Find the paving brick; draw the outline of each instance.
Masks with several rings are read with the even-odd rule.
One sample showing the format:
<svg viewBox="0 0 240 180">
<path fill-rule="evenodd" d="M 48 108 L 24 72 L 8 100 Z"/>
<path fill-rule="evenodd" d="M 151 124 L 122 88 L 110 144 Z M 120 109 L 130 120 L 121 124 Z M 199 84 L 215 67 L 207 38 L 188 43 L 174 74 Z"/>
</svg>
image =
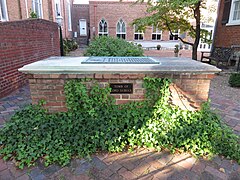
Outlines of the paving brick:
<svg viewBox="0 0 240 180">
<path fill-rule="evenodd" d="M 131 161 L 127 159 L 123 161 L 122 160 L 121 165 L 130 171 L 134 169 L 136 166 L 133 162 L 132 164 L 132 161 Z"/>
<path fill-rule="evenodd" d="M 122 176 L 126 179 L 128 180 L 132 179 L 136 179 L 138 177 L 132 173 L 132 172 L 127 170 L 127 169 L 123 167 L 124 168 L 121 168 L 118 172 L 118 174 Z"/>
<path fill-rule="evenodd" d="M 214 180 L 214 176 L 210 173 L 205 171 L 200 175 L 200 179 L 203 180 Z"/>
<path fill-rule="evenodd" d="M 27 175 L 25 174 L 21 176 L 17 178 L 15 179 L 17 180 L 30 180 L 30 177 Z"/>
<path fill-rule="evenodd" d="M 224 171 L 227 173 L 225 174 L 230 174 L 233 170 L 234 165 L 230 160 L 224 159 L 223 158 L 222 164 L 221 162 L 220 168 L 224 168 Z"/>
<path fill-rule="evenodd" d="M 0 160 L 0 171 L 2 171 L 8 168 L 7 164 L 6 163 L 6 162 L 1 159 Z"/>
<path fill-rule="evenodd" d="M 3 180 L 13 180 L 16 178 L 12 177 L 12 176 L 9 170 L 7 169 L 3 171 L 1 171 L 0 175 L 0 179 Z"/>
<path fill-rule="evenodd" d="M 149 173 L 148 169 L 150 168 L 150 164 L 147 163 L 143 161 L 144 162 L 142 162 L 136 167 L 132 170 L 133 173 L 138 176 L 142 175 L 147 174 Z"/>
<path fill-rule="evenodd" d="M 122 165 L 121 165 L 117 162 L 116 161 L 114 162 L 110 165 L 107 167 L 110 169 L 114 172 L 117 172 L 121 167 L 122 169 Z"/>
<path fill-rule="evenodd" d="M 98 170 L 103 170 L 107 168 L 107 165 L 103 162 L 97 157 L 96 156 L 92 158 L 92 162 L 96 168 L 100 169 Z"/>
<path fill-rule="evenodd" d="M 237 124 L 239 125 L 236 125 L 233 129 L 236 131 L 240 132 L 240 123 Z"/>
<path fill-rule="evenodd" d="M 162 153 L 158 161 L 161 163 L 165 165 L 169 163 L 173 158 L 174 156 L 168 152 L 164 152 L 163 155 Z"/>
<path fill-rule="evenodd" d="M 76 168 L 74 171 L 74 174 L 79 175 L 84 174 L 88 172 L 92 166 L 93 165 L 89 162 L 87 161 L 77 167 Z"/>
<path fill-rule="evenodd" d="M 61 169 L 61 167 L 55 164 L 53 165 L 51 165 L 42 171 L 42 174 L 46 176 L 51 176 L 52 175 Z"/>
<path fill-rule="evenodd" d="M 223 179 L 224 180 L 228 178 L 228 176 L 227 175 L 212 167 L 208 166 L 205 168 L 205 171 L 211 174 L 216 178 Z"/>
<path fill-rule="evenodd" d="M 176 172 L 173 170 L 175 169 L 171 167 L 167 167 L 159 171 L 157 171 L 154 173 L 153 174 L 154 178 L 152 179 L 159 179 L 164 180 L 170 178 L 173 173 Z"/>
<path fill-rule="evenodd" d="M 10 164 L 12 165 L 8 165 L 10 171 L 13 177 L 16 177 L 14 178 L 21 176 L 30 171 L 30 169 L 26 167 L 23 168 L 25 169 L 20 169 L 15 166 L 15 164 Z"/>
<path fill-rule="evenodd" d="M 33 169 L 32 169 L 29 174 L 29 175 L 31 178 L 32 179 L 36 179 L 40 177 L 44 177 L 46 176 L 41 176 L 42 174 L 41 175 L 42 171 L 37 167 Z"/>
<path fill-rule="evenodd" d="M 75 176 L 73 174 L 70 170 L 69 168 L 65 167 L 63 168 L 52 175 L 48 177 L 49 179 L 64 180 L 70 180 L 74 179 Z"/>
<path fill-rule="evenodd" d="M 111 176 L 115 173 L 113 171 L 108 168 L 107 168 L 103 170 L 102 173 L 104 176 L 105 178 L 106 176 L 106 178 Z"/>
<path fill-rule="evenodd" d="M 191 170 L 191 171 L 196 173 L 199 174 L 203 173 L 206 167 L 206 164 L 201 161 L 198 160 L 193 166 Z"/>
<path fill-rule="evenodd" d="M 112 176 L 111 175 L 109 180 L 123 180 L 124 178 L 123 177 L 119 175 L 114 173 Z"/>
</svg>

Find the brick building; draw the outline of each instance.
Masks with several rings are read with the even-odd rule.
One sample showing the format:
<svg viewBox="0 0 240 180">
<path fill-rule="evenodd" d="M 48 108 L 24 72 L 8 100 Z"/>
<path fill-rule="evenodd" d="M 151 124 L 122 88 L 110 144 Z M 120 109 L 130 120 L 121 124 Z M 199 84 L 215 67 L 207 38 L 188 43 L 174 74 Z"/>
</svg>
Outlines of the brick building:
<svg viewBox="0 0 240 180">
<path fill-rule="evenodd" d="M 43 19 L 49 20 L 55 22 L 56 22 L 56 18 L 57 14 L 61 15 L 63 18 L 62 29 L 63 27 L 63 37 L 66 38 L 71 38 L 72 36 L 72 25 L 71 18 L 72 0 L 0 0 L 0 22 L 7 21 L 12 21 L 26 19 L 31 17 L 31 12 L 32 12 L 36 13 L 37 17 Z"/>
<path fill-rule="evenodd" d="M 79 42 L 84 43 L 88 40 L 85 39 L 91 39 L 95 36 L 107 35 L 115 37 L 119 37 L 125 39 L 129 41 L 135 41 L 139 43 L 146 41 L 159 42 L 166 41 L 170 41 L 178 43 L 177 37 L 170 36 L 169 31 L 162 31 L 154 27 L 147 27 L 145 32 L 141 31 L 137 31 L 135 27 L 131 25 L 134 19 L 145 16 L 147 7 L 146 4 L 133 4 L 137 1 L 133 0 L 121 0 L 123 1 L 115 0 L 89 0 L 89 2 L 82 4 L 79 0 L 80 4 L 73 4 L 73 30 L 75 37 Z M 177 29 L 174 33 L 176 35 L 180 35 L 180 33 Z"/>
<path fill-rule="evenodd" d="M 215 46 L 224 47 L 229 47 L 233 45 L 240 45 L 240 35 L 239 37 L 240 29 L 240 1 L 238 0 L 221 0 L 219 3 L 218 17 L 216 27 L 215 36 L 215 40 L 214 44 Z"/>
</svg>

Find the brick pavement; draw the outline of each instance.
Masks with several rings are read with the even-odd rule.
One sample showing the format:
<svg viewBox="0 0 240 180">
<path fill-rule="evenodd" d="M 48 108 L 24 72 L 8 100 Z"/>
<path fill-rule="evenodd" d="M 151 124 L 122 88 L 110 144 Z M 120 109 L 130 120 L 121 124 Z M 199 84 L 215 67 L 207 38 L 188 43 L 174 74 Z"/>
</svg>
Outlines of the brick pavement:
<svg viewBox="0 0 240 180">
<path fill-rule="evenodd" d="M 29 180 L 27 179 L 39 180 L 52 179 L 67 180 L 110 179 L 108 180 L 133 179 L 149 180 L 166 179 L 173 180 L 190 179 L 188 180 L 197 179 L 209 180 L 216 179 L 216 180 L 221 179 L 240 180 L 240 166 L 235 161 L 229 160 L 223 157 L 217 156 L 212 160 L 201 159 L 197 159 L 187 153 L 177 154 L 171 154 L 166 150 L 159 152 L 155 152 L 154 150 L 142 148 L 132 152 L 94 154 L 90 159 L 73 159 L 69 165 L 65 167 L 61 167 L 55 164 L 51 165 L 48 167 L 44 167 L 43 163 L 39 160 L 34 167 L 24 169 L 20 170 L 15 167 L 13 162 L 9 161 L 5 162 L 0 158 L 0 180 Z M 232 101 L 226 98 L 221 97 L 217 92 L 210 91 L 210 97 L 212 100 L 212 108 L 217 109 L 224 119 L 225 122 L 238 134 L 240 134 L 240 104 L 236 101 Z M 12 114 L 26 105 L 31 103 L 28 86 L 23 87 L 4 98 L 0 99 L 0 119 L 1 125 L 6 121 L 7 121 Z"/>
</svg>

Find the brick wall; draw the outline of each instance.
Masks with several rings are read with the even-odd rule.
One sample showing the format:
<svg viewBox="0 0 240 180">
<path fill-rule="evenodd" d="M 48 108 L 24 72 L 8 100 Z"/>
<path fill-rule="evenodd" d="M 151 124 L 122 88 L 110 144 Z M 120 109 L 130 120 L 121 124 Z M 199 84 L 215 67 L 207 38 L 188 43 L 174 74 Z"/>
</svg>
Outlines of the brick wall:
<svg viewBox="0 0 240 180">
<path fill-rule="evenodd" d="M 146 16 L 148 14 L 146 13 L 147 5 L 145 4 L 134 4 L 134 2 L 104 1 L 91 1 L 89 2 L 90 24 L 91 38 L 93 38 L 93 28 L 95 27 L 96 36 L 98 33 L 98 25 L 101 19 L 103 18 L 107 21 L 108 25 L 108 31 L 110 36 L 112 36 L 116 37 L 116 27 L 117 23 L 121 18 L 125 23 L 127 28 L 126 29 L 126 40 L 134 40 L 134 30 L 131 24 L 133 21 L 135 19 Z M 152 27 L 148 27 L 145 32 L 144 35 L 144 40 L 152 40 L 151 36 L 152 34 Z M 162 35 L 162 40 L 169 40 L 169 32 L 165 31 L 164 31 Z"/>
<path fill-rule="evenodd" d="M 8 94 L 17 88 L 23 85 L 27 81 L 22 73 L 18 72 L 18 68 L 20 68 L 25 65 L 51 56 L 56 56 L 60 55 L 60 51 L 59 38 L 58 28 L 57 24 L 46 20 L 40 19 L 34 19 L 30 20 L 25 20 L 8 22 L 4 22 L 0 23 L 1 34 L 0 37 L 0 98 Z"/>
<path fill-rule="evenodd" d="M 224 0 L 221 0 L 218 14 L 218 18 L 216 30 L 215 35 L 215 39 L 214 46 L 223 47 L 229 47 L 232 45 L 239 45 L 240 43 L 240 35 L 239 37 L 240 29 L 240 25 L 236 26 L 237 25 L 231 26 L 226 26 L 226 24 L 222 24 L 223 11 L 224 7 Z"/>
<path fill-rule="evenodd" d="M 87 4 L 73 4 L 72 15 L 73 32 L 77 32 L 77 36 L 76 41 L 77 39 L 78 44 L 86 44 L 88 43 L 89 35 L 89 23 L 90 25 L 89 18 L 89 5 Z M 85 19 L 87 23 L 87 36 L 81 36 L 80 38 L 79 21 L 81 19 Z"/>
<path fill-rule="evenodd" d="M 211 78 L 213 78 L 213 74 L 187 74 L 168 74 L 170 75 L 162 74 L 99 74 L 30 74 L 28 75 L 32 99 L 34 104 L 38 103 L 39 100 L 43 99 L 47 102 L 45 106 L 49 111 L 49 112 L 66 111 L 66 101 L 64 91 L 64 86 L 65 82 L 71 79 L 89 78 L 93 78 L 97 80 L 102 88 L 111 83 L 133 83 L 133 94 L 112 94 L 116 99 L 116 103 L 119 104 L 125 103 L 131 101 L 136 101 L 143 100 L 144 98 L 145 89 L 143 87 L 143 79 L 145 76 L 156 77 L 165 77 L 174 79 L 174 83 L 171 87 L 171 102 L 176 105 L 180 106 L 182 109 L 186 109 L 193 110 L 200 107 L 201 103 L 207 101 L 210 82 Z"/>
<path fill-rule="evenodd" d="M 32 0 L 19 0 L 21 1 L 13 0 L 8 0 L 6 1 L 7 5 L 7 9 L 8 13 L 9 21 L 13 21 L 25 19 L 28 19 L 32 10 Z M 56 22 L 56 11 L 55 2 L 51 0 L 42 0 L 42 19 L 49 20 L 55 22 Z M 66 38 L 72 38 L 72 31 L 69 31 L 68 26 L 68 17 L 67 4 L 67 0 L 60 0 L 61 5 L 61 15 L 63 18 L 62 26 L 63 32 L 63 37 Z M 69 0 L 71 6 L 72 8 L 72 0 Z"/>
</svg>

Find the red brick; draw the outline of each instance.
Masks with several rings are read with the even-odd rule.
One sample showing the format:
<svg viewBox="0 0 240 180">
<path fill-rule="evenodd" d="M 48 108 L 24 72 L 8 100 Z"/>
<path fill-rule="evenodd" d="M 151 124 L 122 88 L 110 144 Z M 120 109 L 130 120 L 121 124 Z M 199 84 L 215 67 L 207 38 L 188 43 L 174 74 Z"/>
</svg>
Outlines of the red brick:
<svg viewBox="0 0 240 180">
<path fill-rule="evenodd" d="M 40 79 L 45 78 L 50 78 L 50 75 L 48 74 L 35 74 L 32 76 L 36 79 L 37 78 L 42 78 Z"/>
<path fill-rule="evenodd" d="M 55 79 L 56 79 L 60 78 L 60 74 L 50 74 L 50 78 Z"/>
<path fill-rule="evenodd" d="M 116 104 L 125 104 L 129 102 L 129 100 L 116 100 Z"/>
<path fill-rule="evenodd" d="M 145 74 L 120 74 L 120 79 L 143 79 L 145 76 Z"/>
<path fill-rule="evenodd" d="M 96 79 L 103 79 L 103 74 L 95 74 L 94 77 Z"/>
<path fill-rule="evenodd" d="M 94 78 L 94 74 L 77 74 L 76 78 L 80 79 L 85 78 Z"/>
<path fill-rule="evenodd" d="M 103 74 L 104 79 L 119 79 L 119 76 L 121 75 L 117 74 Z"/>
<path fill-rule="evenodd" d="M 129 95 L 122 95 L 122 99 L 129 99 Z"/>
<path fill-rule="evenodd" d="M 1 88 L 0 93 L 0 97 L 7 94 L 26 83 L 26 78 L 33 78 L 33 75 L 25 75 L 17 70 L 27 64 L 44 59 L 50 56 L 56 56 L 60 54 L 59 49 L 59 37 L 57 24 L 41 19 L 32 19 L 30 20 L 14 21 L 0 23 L 1 34 L 4 35 L 0 37 L 0 42 L 6 42 L 6 48 L 0 48 L 0 58 L 2 61 L 2 67 L 4 68 L 3 75 L 1 72 L 0 76 L 4 79 L 0 84 Z M 14 7 L 9 5 L 14 1 L 9 1 L 8 9 L 10 21 L 11 20 L 12 12 L 16 12 L 18 15 L 18 11 Z M 30 83 L 36 83 L 35 80 L 29 80 Z M 53 39 L 49 38 L 49 34 L 52 34 L 52 38 Z M 40 75 L 43 76 L 47 79 L 47 75 Z M 37 77 L 38 75 L 34 75 Z M 17 3 L 14 4 L 17 5 Z"/>
<path fill-rule="evenodd" d="M 112 96 L 116 99 L 121 99 L 121 95 L 113 94 L 110 95 Z"/>
<path fill-rule="evenodd" d="M 131 94 L 130 97 L 130 99 L 144 99 L 144 95 L 137 95 Z"/>
<path fill-rule="evenodd" d="M 2 171 L 8 168 L 6 162 L 4 162 L 1 158 L 0 161 L 0 171 Z"/>
</svg>

